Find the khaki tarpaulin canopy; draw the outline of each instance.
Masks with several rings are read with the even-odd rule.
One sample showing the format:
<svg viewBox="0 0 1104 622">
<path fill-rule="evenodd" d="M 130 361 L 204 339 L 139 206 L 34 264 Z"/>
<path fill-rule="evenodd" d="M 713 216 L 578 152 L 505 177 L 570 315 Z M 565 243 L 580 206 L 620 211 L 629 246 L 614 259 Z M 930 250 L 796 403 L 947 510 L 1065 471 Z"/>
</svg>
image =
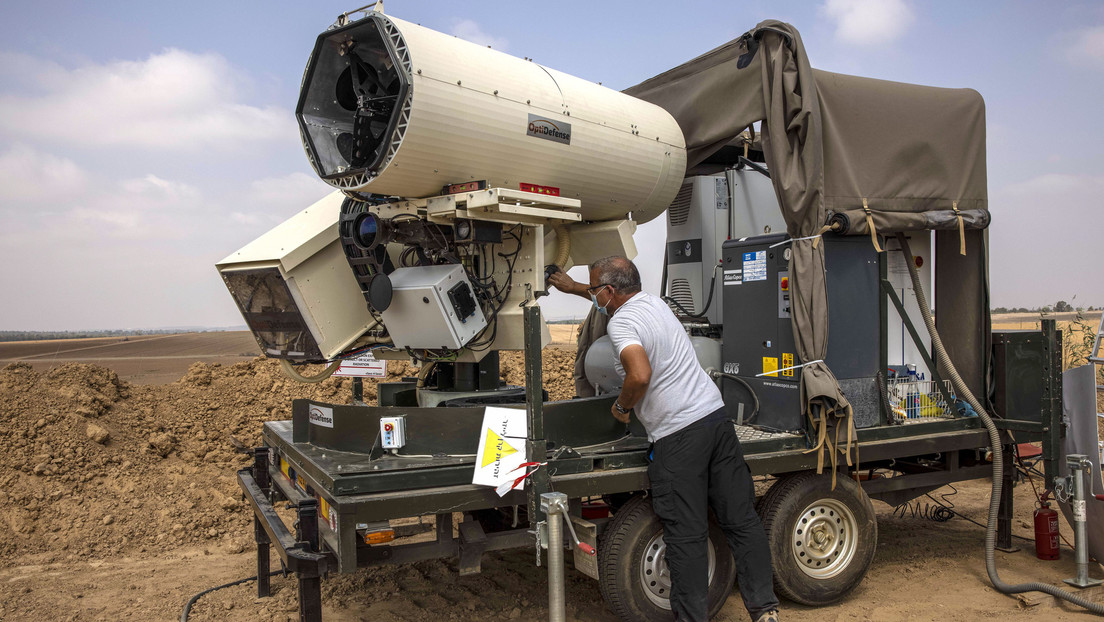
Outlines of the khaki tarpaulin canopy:
<svg viewBox="0 0 1104 622">
<path fill-rule="evenodd" d="M 989 336 L 986 229 L 989 223 L 986 182 L 984 101 L 975 90 L 926 87 L 826 72 L 811 68 L 798 31 L 788 24 L 768 19 L 739 38 L 625 91 L 669 110 L 685 134 L 689 168 L 703 161 L 753 124 L 761 121 L 762 145 L 774 188 L 792 240 L 791 288 L 794 335 L 799 358 L 808 364 L 801 369 L 802 407 L 817 428 L 819 448 L 840 434 L 852 439 L 851 407 L 831 371 L 824 362 L 828 340 L 828 315 L 822 233 L 869 235 L 880 250 L 877 234 L 930 230 L 936 232 L 936 294 L 938 327 L 954 363 L 975 394 L 984 395 Z M 837 453 L 829 452 L 834 467 Z"/>
</svg>

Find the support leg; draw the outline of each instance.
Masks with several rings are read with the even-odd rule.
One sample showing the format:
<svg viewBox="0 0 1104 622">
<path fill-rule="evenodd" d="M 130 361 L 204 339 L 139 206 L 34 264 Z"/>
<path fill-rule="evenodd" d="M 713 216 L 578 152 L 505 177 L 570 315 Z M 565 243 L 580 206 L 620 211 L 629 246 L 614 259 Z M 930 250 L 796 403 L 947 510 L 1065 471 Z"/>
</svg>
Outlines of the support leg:
<svg viewBox="0 0 1104 622">
<path fill-rule="evenodd" d="M 1004 446 L 1002 450 L 1003 460 L 1005 466 L 1002 479 L 1002 491 L 998 515 L 996 549 L 1006 552 L 1015 552 L 1021 549 L 1012 545 L 1011 526 L 1013 515 L 1013 489 L 1015 472 L 1013 446 L 1009 444 Z"/>
<path fill-rule="evenodd" d="M 254 516 L 254 525 L 255 539 L 257 543 L 257 595 L 260 599 L 271 595 L 269 571 L 270 573 L 270 542 L 267 534 L 261 525 L 260 521 Z"/>
<path fill-rule="evenodd" d="M 300 622 L 321 622 L 322 618 L 321 601 L 321 579 L 316 570 L 307 572 L 302 571 L 298 572 L 300 616 Z M 318 520 L 318 504 L 314 499 L 300 501 L 297 509 L 298 523 L 298 541 L 309 543 L 311 551 L 319 551 Z"/>
<path fill-rule="evenodd" d="M 363 403 L 363 380 L 359 377 L 354 377 L 352 381 L 352 396 L 353 404 L 358 404 Z"/>
<path fill-rule="evenodd" d="M 258 518 L 254 515 L 254 533 L 257 546 L 257 594 L 260 599 L 271 595 L 269 572 L 270 566 L 270 541 L 267 533 Z M 270 491 L 270 481 L 268 468 L 269 464 L 269 447 L 256 447 L 253 454 L 254 458 L 253 471 L 254 479 L 266 494 Z"/>
<path fill-rule="evenodd" d="M 299 602 L 300 622 L 321 622 L 322 618 L 321 593 L 321 578 L 317 576 L 311 577 L 300 576 L 298 580 L 299 584 Z"/>
</svg>

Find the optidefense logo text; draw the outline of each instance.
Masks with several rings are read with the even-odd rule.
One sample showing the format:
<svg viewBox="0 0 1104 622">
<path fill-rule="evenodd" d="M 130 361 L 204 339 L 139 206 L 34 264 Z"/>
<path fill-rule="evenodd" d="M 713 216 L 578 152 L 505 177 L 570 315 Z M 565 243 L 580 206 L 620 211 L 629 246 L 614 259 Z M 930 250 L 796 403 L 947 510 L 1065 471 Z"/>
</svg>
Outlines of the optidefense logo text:
<svg viewBox="0 0 1104 622">
<path fill-rule="evenodd" d="M 308 417 L 311 424 L 329 428 L 334 428 L 333 413 L 333 408 L 318 406 L 313 404 L 309 406 Z"/>
<path fill-rule="evenodd" d="M 528 122 L 527 135 L 552 141 L 564 144 L 570 144 L 571 132 L 571 125 L 561 121 L 554 122 L 533 114 L 528 114 Z"/>
</svg>

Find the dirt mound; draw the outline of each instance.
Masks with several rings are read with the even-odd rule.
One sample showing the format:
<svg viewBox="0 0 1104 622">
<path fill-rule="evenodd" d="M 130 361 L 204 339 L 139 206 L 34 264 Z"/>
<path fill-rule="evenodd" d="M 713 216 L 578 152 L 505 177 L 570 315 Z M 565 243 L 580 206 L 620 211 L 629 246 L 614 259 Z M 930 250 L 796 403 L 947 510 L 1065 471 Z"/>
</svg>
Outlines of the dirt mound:
<svg viewBox="0 0 1104 622">
<path fill-rule="evenodd" d="M 331 378 L 314 385 L 303 385 L 285 377 L 275 361 L 258 358 L 233 365 L 194 363 L 179 381 L 164 385 L 130 385 L 108 368 L 71 362 L 41 373 L 24 363 L 11 364 L 0 370 L 0 471 L 0 558 L 41 553 L 47 563 L 132 552 L 137 553 L 214 541 L 239 549 L 249 545 L 248 515 L 234 480 L 234 473 L 251 459 L 235 451 L 232 436 L 248 447 L 258 444 L 263 421 L 289 418 L 292 399 L 305 398 L 341 404 L 351 400 L 352 379 Z M 545 354 L 545 385 L 553 399 L 571 398 L 573 353 L 549 348 Z M 502 379 L 520 385 L 525 371 L 520 353 L 503 353 Z M 414 375 L 416 369 L 402 362 L 389 364 L 389 382 Z M 370 404 L 376 397 L 375 381 L 366 381 L 364 397 Z"/>
</svg>

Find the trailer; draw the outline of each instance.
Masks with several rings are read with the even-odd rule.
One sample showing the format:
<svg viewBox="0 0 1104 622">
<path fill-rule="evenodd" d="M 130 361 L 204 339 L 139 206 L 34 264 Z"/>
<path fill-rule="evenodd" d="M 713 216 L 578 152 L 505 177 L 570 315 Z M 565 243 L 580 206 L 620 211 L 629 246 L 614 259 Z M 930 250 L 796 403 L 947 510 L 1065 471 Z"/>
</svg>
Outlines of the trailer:
<svg viewBox="0 0 1104 622">
<path fill-rule="evenodd" d="M 254 510 L 260 596 L 268 595 L 269 548 L 273 545 L 283 565 L 298 576 L 303 620 L 321 619 L 320 580 L 327 573 L 440 558 L 456 559 L 460 575 L 479 573 L 481 556 L 492 551 L 530 547 L 539 561 L 542 547 L 557 546 L 574 550 L 575 568 L 597 579 L 606 601 L 623 620 L 649 620 L 663 614 L 669 584 L 662 565 L 662 530 L 648 500 L 647 439 L 636 422 L 618 438 L 577 450 L 572 444 L 609 433 L 612 395 L 558 402 L 541 402 L 539 390 L 529 389 L 526 406 L 530 435 L 526 443 L 527 461 L 548 462 L 524 489 L 499 497 L 492 488 L 470 484 L 474 458 L 389 456 L 371 445 L 381 418 L 401 415 L 436 429 L 442 439 L 458 439 L 456 453 L 471 453 L 471 431 L 482 421 L 483 407 L 411 407 L 294 403 L 292 420 L 267 422 L 263 429 L 264 446 L 254 449 L 254 465 L 238 472 L 238 481 Z M 910 424 L 904 423 L 858 431 L 862 458 L 856 473 L 879 473 L 881 477 L 859 481 L 840 475 L 833 491 L 828 473 L 817 474 L 809 436 L 736 426 L 750 468 L 759 481 L 771 484 L 757 505 L 769 537 L 780 594 L 804 605 L 824 605 L 841 599 L 862 580 L 876 552 L 877 528 L 871 499 L 895 506 L 949 483 L 991 476 L 987 439 L 975 416 Z M 1011 462 L 1016 442 L 1041 441 L 1047 480 L 1052 482 L 1061 430 L 1059 335 L 1052 319 L 1039 331 L 995 332 L 998 402 L 1006 409 L 999 425 L 1007 432 L 1006 458 Z M 579 538 L 599 551 L 596 560 L 568 541 L 551 543 L 541 536 L 540 494 L 551 491 L 565 493 L 570 499 L 571 520 Z M 710 607 L 715 614 L 730 593 L 736 575 L 723 536 L 716 526 L 711 527 Z M 434 541 L 404 544 L 399 519 L 433 516 Z M 998 546 L 1011 549 L 1012 472 L 1007 470 Z M 525 353 L 528 387 L 540 387 L 540 351 L 535 342 Z M 310 409 L 319 406 L 332 410 L 333 428 L 310 424 Z M 295 530 L 288 527 L 275 510 L 284 501 L 296 510 Z M 535 325 L 537 308 L 526 314 Z M 817 540 L 801 539 L 803 529 Z"/>
<path fill-rule="evenodd" d="M 440 558 L 454 558 L 462 575 L 480 572 L 483 554 L 530 547 L 538 565 L 570 548 L 576 569 L 596 579 L 606 603 L 625 622 L 671 617 L 663 532 L 649 500 L 647 435 L 637 420 L 622 425 L 608 415 L 619 388 L 613 352 L 596 339 L 579 362 L 594 396 L 550 402 L 543 391 L 541 353 L 549 338 L 536 300 L 547 293 L 547 273 L 613 254 L 634 257 L 636 224 L 664 214 L 668 222 L 662 292 L 695 344 L 700 364 L 716 380 L 760 492 L 756 506 L 769 538 L 778 595 L 814 607 L 839 601 L 862 581 L 876 552 L 875 499 L 895 507 L 950 482 L 1002 475 L 997 546 L 1010 547 L 1012 461 L 1018 442 L 1040 442 L 1048 486 L 1057 479 L 1061 422 L 1060 334 L 1051 320 L 1038 331 L 991 331 L 988 314 L 984 104 L 976 91 L 903 85 L 812 70 L 793 26 L 767 20 L 743 37 L 621 93 L 369 10 L 359 21 L 344 15 L 317 39 L 296 111 L 310 164 L 336 191 L 217 265 L 262 350 L 303 381 L 295 364 L 342 361 L 368 351 L 381 360 L 412 360 L 421 365 L 418 377 L 378 385 L 378 403 L 365 404 L 358 384 L 348 405 L 296 400 L 290 421 L 265 422 L 252 467 L 237 476 L 254 512 L 259 597 L 268 595 L 271 548 L 298 579 L 301 620 L 321 619 L 320 582 L 326 574 Z M 524 457 L 522 476 L 497 488 L 472 484 L 491 408 L 524 412 L 524 432 L 497 451 Z M 710 526 L 709 612 L 718 612 L 736 581 L 733 559 L 718 527 Z M 525 386 L 502 386 L 498 351 L 524 351 Z M 567 496 L 568 537 L 548 517 L 550 492 Z M 290 526 L 277 511 L 284 502 L 295 511 Z M 988 412 L 1001 432 L 994 443 Z"/>
</svg>

